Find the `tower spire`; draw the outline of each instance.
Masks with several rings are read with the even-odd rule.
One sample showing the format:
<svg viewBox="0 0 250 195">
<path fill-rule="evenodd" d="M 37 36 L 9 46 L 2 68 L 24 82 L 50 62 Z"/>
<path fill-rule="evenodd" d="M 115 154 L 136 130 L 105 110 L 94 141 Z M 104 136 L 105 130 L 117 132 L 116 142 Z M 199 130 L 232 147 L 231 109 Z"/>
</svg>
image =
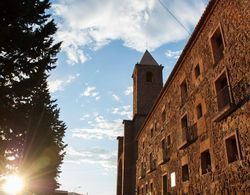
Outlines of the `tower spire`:
<svg viewBox="0 0 250 195">
<path fill-rule="evenodd" d="M 148 51 L 149 50 L 146 50 L 139 64 L 144 65 L 159 65 L 156 61 Z"/>
</svg>

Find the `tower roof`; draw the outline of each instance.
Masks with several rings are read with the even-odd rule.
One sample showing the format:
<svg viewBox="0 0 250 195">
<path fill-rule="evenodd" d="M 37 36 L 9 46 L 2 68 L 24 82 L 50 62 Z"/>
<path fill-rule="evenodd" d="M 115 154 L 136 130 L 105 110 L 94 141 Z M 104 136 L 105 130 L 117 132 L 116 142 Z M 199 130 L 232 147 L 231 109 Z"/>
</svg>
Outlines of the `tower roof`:
<svg viewBox="0 0 250 195">
<path fill-rule="evenodd" d="M 156 61 L 148 51 L 149 50 L 146 50 L 139 64 L 146 65 L 159 65 Z"/>
</svg>

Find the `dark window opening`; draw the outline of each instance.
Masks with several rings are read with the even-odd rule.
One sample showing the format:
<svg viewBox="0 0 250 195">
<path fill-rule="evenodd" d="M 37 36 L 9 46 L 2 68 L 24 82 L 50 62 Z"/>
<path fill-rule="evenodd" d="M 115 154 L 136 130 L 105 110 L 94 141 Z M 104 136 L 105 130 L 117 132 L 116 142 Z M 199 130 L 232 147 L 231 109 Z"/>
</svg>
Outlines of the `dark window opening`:
<svg viewBox="0 0 250 195">
<path fill-rule="evenodd" d="M 183 166 L 182 167 L 182 181 L 184 182 L 189 180 L 189 174 L 188 165 L 187 164 Z"/>
<path fill-rule="evenodd" d="M 145 177 L 146 173 L 145 166 L 144 168 L 144 163 L 142 161 L 141 166 L 141 176 L 142 178 Z"/>
<path fill-rule="evenodd" d="M 153 183 L 150 183 L 150 192 L 152 193 L 154 191 L 153 188 Z"/>
<path fill-rule="evenodd" d="M 168 195 L 168 182 L 167 175 L 164 175 L 163 178 L 163 195 Z"/>
<path fill-rule="evenodd" d="M 182 117 L 181 121 L 182 135 L 182 141 L 185 142 L 187 141 L 188 131 L 188 122 L 187 115 L 186 115 Z"/>
<path fill-rule="evenodd" d="M 213 35 L 211 39 L 212 49 L 213 51 L 213 55 L 215 63 L 216 63 L 222 59 L 224 54 L 223 55 L 224 47 L 222 36 L 220 29 L 221 28 L 218 28 Z"/>
<path fill-rule="evenodd" d="M 229 87 L 226 75 L 224 72 L 216 81 L 215 83 L 216 89 L 217 98 L 218 108 L 219 111 L 223 110 L 223 108 L 230 104 L 231 100 L 230 99 L 230 94 Z"/>
<path fill-rule="evenodd" d="M 198 78 L 200 75 L 201 74 L 200 70 L 200 66 L 201 65 L 197 64 L 194 70 L 195 74 L 195 78 Z"/>
<path fill-rule="evenodd" d="M 165 109 L 162 113 L 162 122 L 164 123 L 166 120 L 166 113 Z"/>
<path fill-rule="evenodd" d="M 153 137 L 154 133 L 153 128 L 151 128 L 150 131 L 151 139 Z"/>
<path fill-rule="evenodd" d="M 186 101 L 187 97 L 187 84 L 185 79 L 181 84 L 180 86 L 181 90 L 181 98 L 182 104 Z"/>
<path fill-rule="evenodd" d="M 148 185 L 147 183 L 145 187 L 146 189 L 146 195 L 148 192 Z"/>
<path fill-rule="evenodd" d="M 165 139 L 163 139 L 161 143 L 162 145 L 162 153 L 163 161 L 165 162 L 169 160 L 170 158 L 169 148 Z"/>
<path fill-rule="evenodd" d="M 199 103 L 196 109 L 197 111 L 197 119 L 200 119 L 203 115 L 202 105 L 200 104 Z"/>
<path fill-rule="evenodd" d="M 202 174 L 207 174 L 205 173 L 211 172 L 211 159 L 210 155 L 209 150 L 207 150 L 201 153 L 201 164 Z"/>
<path fill-rule="evenodd" d="M 152 82 L 153 78 L 153 76 L 152 72 L 147 72 L 146 75 L 146 82 Z"/>
<path fill-rule="evenodd" d="M 182 117 L 181 121 L 182 129 L 187 129 L 188 127 L 188 122 L 187 115 L 186 115 Z"/>
<path fill-rule="evenodd" d="M 239 155 L 238 153 L 236 140 L 235 136 L 233 136 L 227 139 L 226 140 L 226 148 L 228 163 L 231 163 L 235 161 L 239 160 Z"/>
<path fill-rule="evenodd" d="M 171 136 L 169 134 L 167 137 L 167 144 L 169 148 L 171 144 Z"/>
</svg>

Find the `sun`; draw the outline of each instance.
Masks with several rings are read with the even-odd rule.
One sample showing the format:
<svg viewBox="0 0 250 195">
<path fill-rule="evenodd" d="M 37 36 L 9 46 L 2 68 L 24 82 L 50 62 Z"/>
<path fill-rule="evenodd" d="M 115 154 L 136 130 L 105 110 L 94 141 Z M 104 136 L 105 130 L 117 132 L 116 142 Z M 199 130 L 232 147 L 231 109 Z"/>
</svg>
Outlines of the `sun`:
<svg viewBox="0 0 250 195">
<path fill-rule="evenodd" d="M 24 189 L 24 181 L 22 177 L 17 175 L 10 175 L 5 177 L 5 182 L 4 182 L 2 187 L 3 187 L 4 192 L 6 192 L 6 193 L 11 195 L 15 195 L 22 192 Z"/>
</svg>

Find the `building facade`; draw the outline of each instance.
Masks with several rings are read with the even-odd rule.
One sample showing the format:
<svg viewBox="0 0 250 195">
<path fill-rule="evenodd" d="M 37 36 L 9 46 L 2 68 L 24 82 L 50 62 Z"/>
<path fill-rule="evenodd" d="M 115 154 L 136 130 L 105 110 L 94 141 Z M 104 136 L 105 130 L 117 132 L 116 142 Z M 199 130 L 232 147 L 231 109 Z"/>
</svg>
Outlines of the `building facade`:
<svg viewBox="0 0 250 195">
<path fill-rule="evenodd" d="M 146 50 L 140 63 L 135 66 L 133 76 L 134 82 L 133 113 L 133 120 L 124 122 L 124 136 L 118 138 L 119 147 L 118 156 L 117 191 L 117 195 L 152 194 L 156 195 L 179 194 L 250 194 L 250 64 L 250 25 L 249 21 L 250 15 L 250 0 L 211 0 L 201 18 L 164 86 L 162 88 L 162 68 Z"/>
</svg>

